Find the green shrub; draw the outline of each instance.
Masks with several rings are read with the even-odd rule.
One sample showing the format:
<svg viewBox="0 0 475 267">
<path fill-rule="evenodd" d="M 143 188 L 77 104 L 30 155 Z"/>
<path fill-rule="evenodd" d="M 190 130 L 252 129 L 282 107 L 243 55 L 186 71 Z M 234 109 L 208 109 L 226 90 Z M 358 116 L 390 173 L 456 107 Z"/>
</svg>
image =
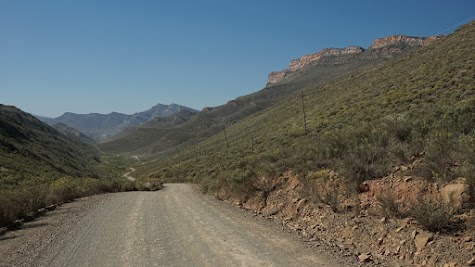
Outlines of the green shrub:
<svg viewBox="0 0 475 267">
<path fill-rule="evenodd" d="M 454 155 L 456 141 L 455 134 L 447 129 L 441 128 L 432 130 L 426 140 L 424 147 L 425 148 L 424 167 L 427 171 L 426 173 L 432 175 L 428 178 L 434 181 L 451 181 L 454 177 L 454 172 L 452 168 L 453 164 L 453 153 Z"/>
<path fill-rule="evenodd" d="M 124 180 L 126 181 L 121 182 L 119 188 L 119 192 L 136 191 L 138 190 L 136 182 L 130 181 L 128 180 Z"/>
<path fill-rule="evenodd" d="M 47 205 L 46 199 L 48 191 L 42 184 L 35 186 L 26 186 L 22 188 L 14 189 L 6 189 L 0 190 L 0 227 L 5 226 L 11 228 L 16 227 L 15 221 L 25 217 L 29 214 L 36 211 L 41 208 Z"/>
<path fill-rule="evenodd" d="M 34 212 L 41 208 L 45 207 L 48 204 L 47 199 L 48 189 L 47 185 L 43 184 L 39 184 L 35 186 L 28 186 L 22 189 L 21 190 L 22 198 L 25 199 L 24 207 L 26 212 L 28 213 L 30 212 Z"/>
<path fill-rule="evenodd" d="M 339 164 L 338 163 L 341 174 L 357 182 L 382 177 L 388 173 L 389 167 L 388 151 L 389 141 L 387 132 L 376 129 L 368 126 L 361 129 L 356 129 L 347 133 L 346 138 L 349 145 L 345 154 L 340 157 Z"/>
<path fill-rule="evenodd" d="M 329 181 L 324 188 L 322 196 L 322 202 L 328 204 L 332 210 L 334 212 L 338 212 L 339 208 L 339 197 L 340 193 L 336 184 L 335 181 Z"/>
<path fill-rule="evenodd" d="M 427 230 L 434 232 L 440 231 L 447 230 L 451 224 L 453 216 L 453 214 L 448 204 L 432 199 L 426 199 L 420 198 L 418 202 L 412 207 L 410 214 L 419 224 Z"/>
<path fill-rule="evenodd" d="M 135 188 L 131 186 L 133 186 L 133 185 L 129 183 L 124 186 L 131 189 L 133 188 L 140 191 L 154 191 L 159 190 L 163 188 L 163 183 L 160 179 L 154 178 L 149 178 L 145 179 L 142 179 L 135 181 Z"/>
<path fill-rule="evenodd" d="M 0 189 L 0 227 L 7 227 L 12 228 L 17 227 L 15 222 L 20 219 L 26 218 L 30 213 L 35 213 L 40 209 L 48 205 L 61 203 L 71 201 L 77 198 L 100 193 L 126 191 L 137 190 L 136 183 L 127 180 L 122 178 L 113 179 L 75 178 L 66 176 L 50 181 L 43 179 L 28 179 L 27 182 L 18 184 L 13 188 L 6 188 Z M 156 190 L 161 188 L 161 183 L 154 183 L 149 185 L 146 190 Z"/>
<path fill-rule="evenodd" d="M 469 181 L 473 181 L 471 162 L 472 154 L 458 152 L 459 148 L 454 145 L 462 137 L 473 136 L 475 127 L 475 112 L 474 75 L 472 46 L 473 24 L 443 41 L 409 55 L 407 59 L 392 61 L 362 71 L 350 76 L 340 75 L 338 81 L 323 85 L 315 83 L 316 79 L 303 85 L 300 76 L 288 84 L 284 83 L 259 93 L 274 93 L 273 88 L 290 92 L 304 89 L 308 131 L 308 135 L 302 135 L 302 99 L 300 95 L 292 96 L 268 109 L 259 100 L 254 103 L 263 110 L 242 120 L 232 116 L 201 117 L 196 121 L 205 120 L 210 131 L 203 135 L 170 142 L 164 146 L 173 148 L 163 150 L 162 158 L 140 167 L 151 174 L 166 169 L 160 173 L 160 178 L 175 181 L 187 179 L 199 182 L 205 191 L 234 188 L 263 177 L 273 178 L 282 172 L 289 170 L 304 178 L 323 168 L 332 170 L 347 178 L 349 183 L 358 184 L 365 180 L 378 178 L 387 175 L 392 166 L 410 165 L 432 180 L 449 181 L 462 169 Z M 227 146 L 219 123 L 225 121 Z M 246 169 L 250 166 L 255 175 L 247 178 Z M 397 207 L 392 207 L 389 212 L 398 215 Z M 155 144 L 159 146 L 166 143 L 156 139 Z M 177 143 L 180 153 L 173 154 Z M 244 164 L 237 164 L 241 158 L 245 159 Z M 390 206 L 390 202 L 381 201 L 386 206 Z M 242 111 L 246 110 L 246 105 L 242 105 Z M 173 130 L 184 130 L 178 127 Z"/>
<path fill-rule="evenodd" d="M 70 201 L 80 196 L 79 191 L 78 184 L 73 178 L 69 177 L 61 177 L 51 183 L 50 188 L 49 202 L 53 203 L 61 203 L 66 201 Z"/>
<path fill-rule="evenodd" d="M 457 161 L 461 163 L 460 170 L 460 175 L 466 178 L 467 186 L 468 184 L 468 189 L 469 199 L 472 206 L 475 206 L 475 136 L 464 136 L 459 139 L 459 144 L 460 153 L 458 156 Z"/>
<path fill-rule="evenodd" d="M 16 219 L 24 215 L 23 206 L 21 202 L 19 192 L 15 192 L 11 190 L 0 190 L 0 227 L 12 227 Z"/>
<path fill-rule="evenodd" d="M 320 170 L 318 171 L 312 171 L 308 173 L 307 178 L 302 180 L 306 183 L 306 190 L 309 194 L 312 200 L 317 200 L 330 206 L 333 212 L 338 212 L 339 208 L 339 202 L 341 193 L 336 181 L 335 180 L 335 175 L 329 170 Z"/>
<path fill-rule="evenodd" d="M 381 208 L 383 215 L 392 218 L 403 218 L 407 216 L 407 214 L 402 210 L 401 205 L 397 202 L 395 197 L 392 193 L 388 192 L 385 193 L 377 196 L 376 197 L 376 198 Z"/>
</svg>

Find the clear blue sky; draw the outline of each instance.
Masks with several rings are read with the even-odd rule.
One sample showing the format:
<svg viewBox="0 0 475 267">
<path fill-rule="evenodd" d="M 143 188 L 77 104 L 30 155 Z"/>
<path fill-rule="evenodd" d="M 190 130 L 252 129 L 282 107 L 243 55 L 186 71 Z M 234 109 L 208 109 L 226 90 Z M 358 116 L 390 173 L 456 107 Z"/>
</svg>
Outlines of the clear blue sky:
<svg viewBox="0 0 475 267">
<path fill-rule="evenodd" d="M 81 113 L 116 111 L 129 114 L 145 110 L 158 103 L 176 103 L 200 109 L 206 106 L 217 106 L 237 97 L 263 88 L 269 72 L 286 68 L 290 60 L 329 47 L 343 47 L 351 45 L 369 46 L 375 38 L 396 34 L 424 36 L 453 32 L 455 25 L 475 18 L 475 0 L 430 1 L 426 0 L 396 1 L 238 0 L 145 1 L 141 0 L 66 0 L 50 1 L 0 0 L 0 103 L 14 105 L 30 113 L 48 116 L 58 116 L 67 111 Z"/>
</svg>

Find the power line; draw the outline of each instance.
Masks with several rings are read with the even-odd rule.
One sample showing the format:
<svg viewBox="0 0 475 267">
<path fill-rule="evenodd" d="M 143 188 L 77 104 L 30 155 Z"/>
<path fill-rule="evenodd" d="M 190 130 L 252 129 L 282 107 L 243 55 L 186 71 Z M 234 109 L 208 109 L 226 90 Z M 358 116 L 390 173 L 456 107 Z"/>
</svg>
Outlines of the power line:
<svg viewBox="0 0 475 267">
<path fill-rule="evenodd" d="M 455 28 L 459 28 L 458 27 L 463 25 L 475 19 L 475 16 L 471 17 L 460 22 L 444 30 L 434 35 L 441 35 L 450 31 Z"/>
</svg>

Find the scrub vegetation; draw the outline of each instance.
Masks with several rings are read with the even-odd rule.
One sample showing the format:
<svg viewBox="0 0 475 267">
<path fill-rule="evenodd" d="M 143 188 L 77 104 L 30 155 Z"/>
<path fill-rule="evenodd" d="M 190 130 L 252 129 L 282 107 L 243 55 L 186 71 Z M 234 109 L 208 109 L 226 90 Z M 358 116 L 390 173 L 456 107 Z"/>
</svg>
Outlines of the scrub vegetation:
<svg viewBox="0 0 475 267">
<path fill-rule="evenodd" d="M 429 181 L 445 183 L 459 177 L 465 177 L 470 185 L 472 202 L 475 176 L 475 22 L 462 27 L 453 34 L 442 38 L 432 45 L 410 52 L 407 56 L 368 68 L 323 85 L 302 87 L 284 101 L 234 124 L 229 124 L 219 133 L 197 144 L 179 147 L 175 152 L 140 168 L 140 174 L 169 181 L 184 181 L 198 183 L 206 193 L 224 190 L 248 194 L 257 189 L 258 180 L 275 178 L 287 170 L 306 178 L 311 173 L 323 170 L 332 170 L 352 184 L 356 193 L 361 182 L 386 176 L 396 167 L 406 165 L 413 165 L 408 174 L 423 177 Z"/>
<path fill-rule="evenodd" d="M 101 154 L 93 145 L 84 143 L 77 139 L 69 138 L 31 116 L 14 107 L 0 105 L 0 227 L 14 228 L 19 226 L 22 221 L 33 218 L 46 207 L 70 201 L 77 198 L 99 193 L 138 190 L 148 190 L 159 189 L 161 182 L 153 181 L 141 181 L 133 182 L 129 181 L 122 176 L 128 163 L 121 157 Z"/>
</svg>

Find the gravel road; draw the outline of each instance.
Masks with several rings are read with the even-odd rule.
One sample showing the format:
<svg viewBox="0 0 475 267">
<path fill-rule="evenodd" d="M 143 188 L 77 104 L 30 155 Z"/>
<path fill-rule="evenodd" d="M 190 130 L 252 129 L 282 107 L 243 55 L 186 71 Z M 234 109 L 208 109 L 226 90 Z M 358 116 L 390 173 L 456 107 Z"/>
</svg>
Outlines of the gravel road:
<svg viewBox="0 0 475 267">
<path fill-rule="evenodd" d="M 136 169 L 132 167 L 128 168 L 130 169 L 130 172 L 126 172 L 123 176 L 124 177 L 131 181 L 135 181 L 137 179 L 134 177 L 129 175 L 132 173 L 136 171 Z"/>
<path fill-rule="evenodd" d="M 180 184 L 167 184 L 162 191 L 150 192 L 132 192 L 102 195 L 79 200 L 65 205 L 34 222 L 27 224 L 22 230 L 10 232 L 0 238 L 0 266 L 71 266 L 168 266 L 297 266 L 346 266 L 327 256 L 319 254 L 317 250 L 308 246 L 291 234 L 282 231 L 279 227 L 263 219 L 199 193 L 192 185 Z"/>
</svg>

